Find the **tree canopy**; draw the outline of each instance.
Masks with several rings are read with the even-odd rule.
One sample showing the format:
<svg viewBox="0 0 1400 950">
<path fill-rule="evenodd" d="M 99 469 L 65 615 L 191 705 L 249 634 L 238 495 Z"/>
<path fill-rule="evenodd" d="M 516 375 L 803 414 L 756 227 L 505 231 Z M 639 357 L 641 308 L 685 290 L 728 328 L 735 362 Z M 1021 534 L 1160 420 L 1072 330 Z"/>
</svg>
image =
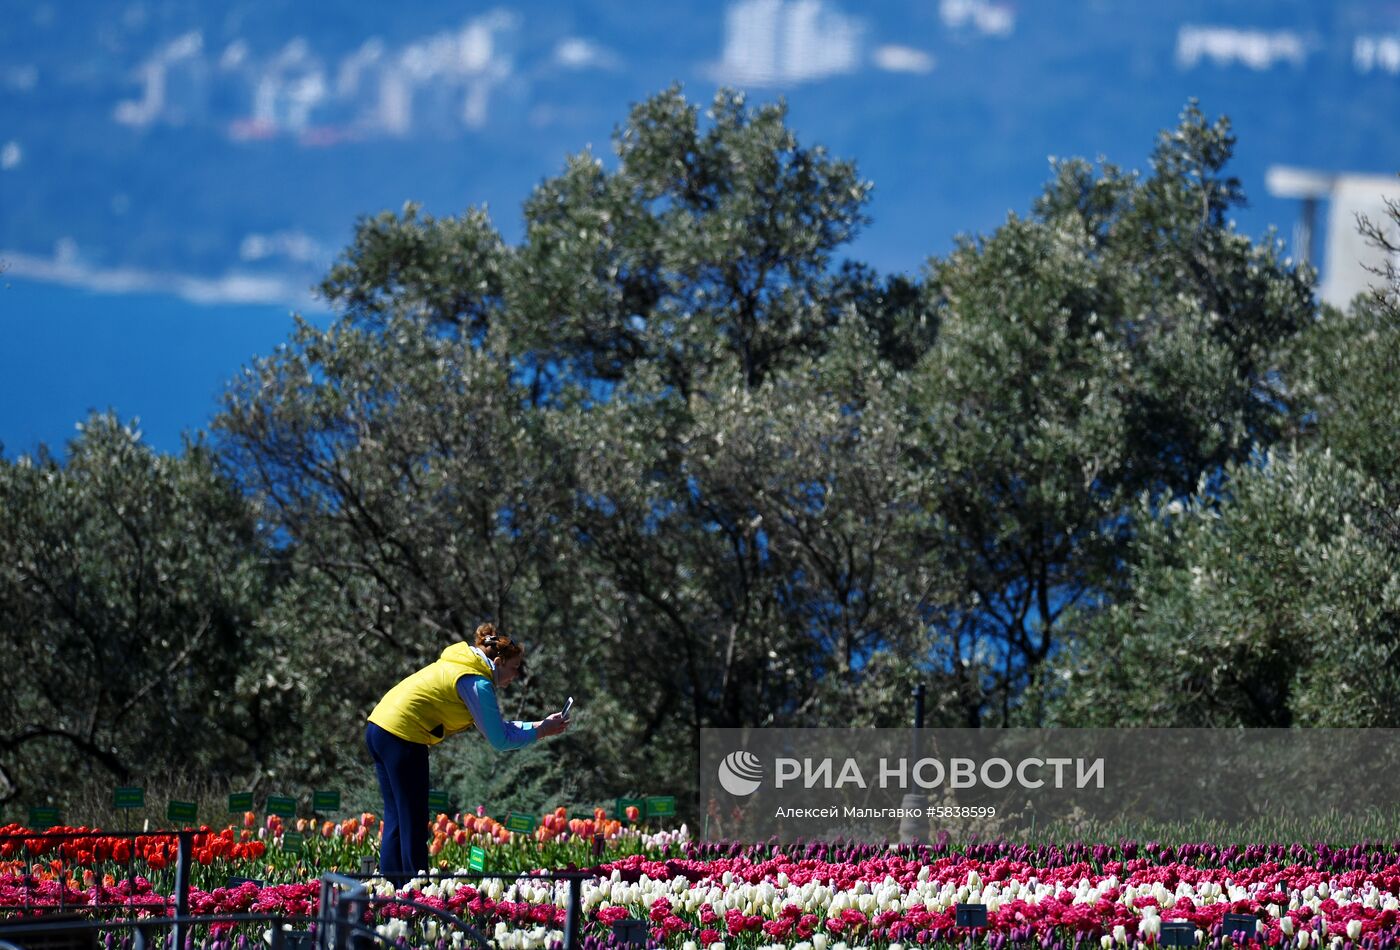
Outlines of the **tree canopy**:
<svg viewBox="0 0 1400 950">
<path fill-rule="evenodd" d="M 126 682 L 63 713 L 92 762 L 111 771 L 156 762 L 145 737 L 170 727 L 163 718 L 136 728 L 109 718 L 125 704 L 168 711 L 216 772 L 321 778 L 368 771 L 360 737 L 365 714 L 385 689 L 488 618 L 527 643 L 532 675 L 507 694 L 506 714 L 537 719 L 572 694 L 585 712 L 550 755 L 514 759 L 511 786 L 524 798 L 666 790 L 692 773 L 702 727 L 903 724 L 913 683 L 930 684 L 932 724 L 1388 724 L 1396 707 L 1396 469 L 1373 433 L 1394 430 L 1396 285 L 1345 314 L 1317 309 L 1311 270 L 1285 259 L 1280 241 L 1238 234 L 1229 215 L 1245 198 L 1227 166 L 1235 142 L 1228 123 L 1189 104 L 1141 174 L 1075 160 L 1056 163 L 1042 193 L 988 234 L 964 238 L 913 275 L 883 274 L 842 254 L 867 221 L 870 188 L 853 164 L 797 140 L 781 104 L 751 105 L 726 90 L 703 111 L 674 87 L 636 105 L 614 134 L 612 156 L 574 155 L 525 200 L 522 240 L 507 243 L 482 209 L 436 218 L 414 204 L 363 219 L 321 288 L 337 315 L 325 328 L 302 321 L 286 345 L 251 362 L 230 387 L 208 437 L 177 457 L 155 456 L 112 420 L 94 422 L 61 463 L 46 456 L 0 465 L 8 524 L 1 580 L 33 705 L 5 727 L 10 746 L 40 719 L 55 677 L 94 675 L 41 643 L 120 636 L 139 644 Z M 224 687 L 251 742 L 224 742 L 196 699 Z M 471 782 L 488 773 L 475 746 L 452 753 L 451 773 Z M 1374 676 L 1333 693 L 1359 650 Z"/>
</svg>

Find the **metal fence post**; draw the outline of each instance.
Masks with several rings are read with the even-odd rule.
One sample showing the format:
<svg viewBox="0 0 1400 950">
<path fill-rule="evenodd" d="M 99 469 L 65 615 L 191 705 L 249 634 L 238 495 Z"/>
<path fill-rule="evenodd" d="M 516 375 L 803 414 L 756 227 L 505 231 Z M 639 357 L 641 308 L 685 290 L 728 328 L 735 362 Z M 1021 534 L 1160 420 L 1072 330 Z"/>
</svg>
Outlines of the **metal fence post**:
<svg viewBox="0 0 1400 950">
<path fill-rule="evenodd" d="M 914 771 L 922 754 L 923 732 L 926 694 L 926 686 L 922 682 L 917 684 L 913 691 L 914 707 L 914 719 L 910 742 L 910 771 Z M 901 843 L 913 843 L 926 840 L 928 835 L 928 822 L 922 818 L 906 817 L 901 819 L 899 829 Z M 902 805 L 910 816 L 923 813 L 927 797 L 910 788 L 903 796 Z"/>
<path fill-rule="evenodd" d="M 25 864 L 22 873 L 23 892 L 25 916 L 28 916 L 30 905 L 32 864 L 33 863 L 28 840 L 22 841 Z"/>
<path fill-rule="evenodd" d="M 578 950 L 581 942 L 579 932 L 581 901 L 581 891 L 582 879 L 578 876 L 570 876 L 569 881 L 569 895 L 566 913 L 564 940 L 564 950 Z"/>
<path fill-rule="evenodd" d="M 186 933 L 188 926 L 184 921 L 189 912 L 190 867 L 192 859 L 193 831 L 181 830 L 178 836 L 178 848 L 175 891 L 177 921 L 174 926 L 174 950 L 184 950 Z"/>
</svg>

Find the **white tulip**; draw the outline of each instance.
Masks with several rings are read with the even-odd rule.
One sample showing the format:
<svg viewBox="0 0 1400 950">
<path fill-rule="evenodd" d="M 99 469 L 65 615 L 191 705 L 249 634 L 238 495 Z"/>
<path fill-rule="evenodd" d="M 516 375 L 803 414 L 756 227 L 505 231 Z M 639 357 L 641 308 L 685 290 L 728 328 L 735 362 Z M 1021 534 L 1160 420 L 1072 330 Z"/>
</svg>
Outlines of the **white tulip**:
<svg viewBox="0 0 1400 950">
<path fill-rule="evenodd" d="M 1287 936 L 1293 936 L 1294 932 L 1294 925 L 1292 917 L 1282 916 L 1279 922 L 1280 930 Z"/>
<path fill-rule="evenodd" d="M 1354 941 L 1358 939 L 1362 930 L 1362 925 L 1360 920 L 1353 919 L 1346 924 L 1346 932 L 1348 939 Z"/>
</svg>

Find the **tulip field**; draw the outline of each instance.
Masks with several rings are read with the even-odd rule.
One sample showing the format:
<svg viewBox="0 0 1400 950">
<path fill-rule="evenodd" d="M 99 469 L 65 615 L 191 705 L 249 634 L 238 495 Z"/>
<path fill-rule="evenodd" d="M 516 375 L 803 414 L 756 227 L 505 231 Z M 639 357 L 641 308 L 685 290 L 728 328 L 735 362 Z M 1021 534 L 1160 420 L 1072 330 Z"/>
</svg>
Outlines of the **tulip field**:
<svg viewBox="0 0 1400 950">
<path fill-rule="evenodd" d="M 1400 841 L 1369 840 L 1350 845 L 1162 843 L 1128 840 L 1031 845 L 1003 840 L 957 845 L 945 835 L 932 844 L 879 846 L 838 841 L 792 844 L 695 841 L 684 827 L 654 831 L 604 817 L 572 818 L 562 809 L 546 815 L 531 834 L 510 832 L 487 815 L 439 815 L 432 824 L 434 875 L 412 881 L 396 895 L 460 916 L 502 950 L 545 950 L 562 942 L 567 885 L 517 876 L 535 870 L 582 868 L 598 875 L 582 887 L 583 946 L 595 950 L 621 945 L 613 926 L 626 919 L 643 922 L 650 946 L 689 950 L 843 950 L 939 946 L 969 950 L 1094 950 L 1161 945 L 1164 923 L 1185 922 L 1190 939 L 1214 950 L 1257 942 L 1261 947 L 1338 950 L 1392 950 L 1400 936 Z M 250 812 L 240 826 L 200 830 L 195 837 L 189 909 L 199 915 L 243 914 L 314 915 L 321 872 L 356 870 L 375 854 L 379 824 L 372 814 L 325 822 L 262 820 Z M 114 838 L 92 828 L 54 828 L 74 837 L 45 840 L 39 831 L 12 825 L 0 829 L 0 919 L 120 906 L 125 917 L 170 915 L 171 838 Z M 453 950 L 469 945 L 465 936 L 411 905 L 377 906 L 371 922 L 387 942 L 404 949 Z M 186 945 L 206 950 L 246 950 L 265 946 L 265 926 L 224 924 L 195 929 Z M 986 927 L 959 927 L 955 909 L 960 903 L 986 906 Z M 485 877 L 466 877 L 472 848 L 485 852 Z M 102 936 L 108 950 L 131 945 L 130 931 L 114 930 Z M 1223 926 L 1226 913 L 1253 917 L 1253 933 Z M 388 881 L 369 878 L 378 895 L 396 894 Z M 289 848 L 290 832 L 306 836 Z"/>
</svg>

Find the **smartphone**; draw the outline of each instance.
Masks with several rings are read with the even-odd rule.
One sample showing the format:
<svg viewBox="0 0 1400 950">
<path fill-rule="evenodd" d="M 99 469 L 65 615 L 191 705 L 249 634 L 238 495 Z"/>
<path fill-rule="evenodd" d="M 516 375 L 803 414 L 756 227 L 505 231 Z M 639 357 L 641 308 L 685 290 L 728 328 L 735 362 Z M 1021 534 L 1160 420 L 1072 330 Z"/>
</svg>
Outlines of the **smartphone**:
<svg viewBox="0 0 1400 950">
<path fill-rule="evenodd" d="M 562 717 L 566 720 L 568 720 L 570 715 L 571 710 L 574 703 L 573 697 L 569 697 L 564 705 L 562 712 Z"/>
</svg>

